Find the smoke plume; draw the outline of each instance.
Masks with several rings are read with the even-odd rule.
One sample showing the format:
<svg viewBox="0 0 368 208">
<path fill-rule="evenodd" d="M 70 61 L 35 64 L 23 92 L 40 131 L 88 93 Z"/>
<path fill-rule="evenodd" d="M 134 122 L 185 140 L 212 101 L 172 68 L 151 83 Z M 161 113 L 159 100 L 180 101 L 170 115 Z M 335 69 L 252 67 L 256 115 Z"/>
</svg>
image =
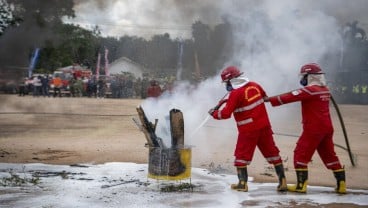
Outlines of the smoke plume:
<svg viewBox="0 0 368 208">
<path fill-rule="evenodd" d="M 314 5 L 309 5 L 301 1 L 286 0 L 282 1 L 259 1 L 255 3 L 251 1 L 217 1 L 216 13 L 220 16 L 225 17 L 233 26 L 233 39 L 235 43 L 235 56 L 222 68 L 236 63 L 245 74 L 252 80 L 261 84 L 270 96 L 299 87 L 298 71 L 302 65 L 311 62 L 316 62 L 321 64 L 323 68 L 328 68 L 328 62 L 324 61 L 324 56 L 329 53 L 340 50 L 341 44 L 341 25 L 338 19 L 325 11 L 325 7 L 318 8 Z M 165 95 L 158 99 L 147 99 L 142 105 L 150 120 L 159 118 L 158 136 L 162 137 L 166 142 L 170 142 L 169 130 L 167 119 L 170 109 L 175 108 L 179 109 L 184 113 L 185 129 L 185 143 L 200 148 L 202 153 L 209 149 L 223 148 L 226 144 L 233 143 L 236 139 L 237 133 L 235 122 L 231 119 L 224 121 L 215 121 L 211 118 L 197 131 L 198 127 L 207 119 L 209 109 L 215 106 L 220 99 L 226 94 L 225 87 L 221 84 L 219 75 L 199 83 L 195 88 L 186 83 L 181 83 L 175 88 L 175 92 L 171 95 Z M 274 131 L 278 131 L 283 119 L 293 119 L 297 123 L 300 118 L 299 107 L 293 108 L 292 104 L 284 108 L 272 108 L 267 105 Z M 321 5 L 331 6 L 333 2 L 327 1 Z M 218 68 L 219 72 L 223 69 Z M 176 6 L 180 6 L 179 2 Z"/>
<path fill-rule="evenodd" d="M 195 21 L 199 20 L 205 24 L 214 25 L 221 23 L 224 17 L 238 15 L 242 16 L 246 15 L 260 5 L 269 4 L 268 12 L 272 13 L 278 10 L 294 10 L 294 12 L 307 11 L 319 11 L 329 16 L 333 16 L 341 26 L 347 23 L 355 20 L 359 20 L 361 26 L 366 30 L 368 29 L 368 16 L 366 10 L 368 7 L 368 2 L 364 0 L 356 0 L 352 3 L 344 0 L 329 0 L 314 2 L 298 0 L 294 1 L 285 0 L 274 2 L 267 0 L 260 1 L 246 0 L 191 0 L 190 2 L 179 0 L 162 0 L 146 1 L 142 0 L 128 1 L 115 0 L 111 1 L 95 0 L 74 0 L 75 4 L 75 8 L 77 18 L 72 20 L 82 24 L 93 25 L 98 25 L 101 27 L 103 34 L 113 36 L 136 35 L 148 38 L 153 35 L 168 32 L 172 37 L 187 38 L 191 38 L 191 26 Z"/>
</svg>

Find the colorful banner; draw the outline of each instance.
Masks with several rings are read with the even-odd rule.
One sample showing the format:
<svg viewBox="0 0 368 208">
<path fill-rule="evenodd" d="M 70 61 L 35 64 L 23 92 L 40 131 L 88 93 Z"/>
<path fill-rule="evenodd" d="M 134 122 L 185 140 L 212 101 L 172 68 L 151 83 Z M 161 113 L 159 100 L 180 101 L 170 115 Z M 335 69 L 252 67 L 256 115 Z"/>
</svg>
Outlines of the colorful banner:
<svg viewBox="0 0 368 208">
<path fill-rule="evenodd" d="M 108 49 L 106 48 L 105 48 L 105 75 L 108 76 L 109 76 L 109 72 L 108 67 L 109 69 L 108 53 Z"/>
<path fill-rule="evenodd" d="M 98 55 L 96 67 L 96 78 L 99 78 L 100 64 L 101 55 L 99 52 Z"/>
</svg>

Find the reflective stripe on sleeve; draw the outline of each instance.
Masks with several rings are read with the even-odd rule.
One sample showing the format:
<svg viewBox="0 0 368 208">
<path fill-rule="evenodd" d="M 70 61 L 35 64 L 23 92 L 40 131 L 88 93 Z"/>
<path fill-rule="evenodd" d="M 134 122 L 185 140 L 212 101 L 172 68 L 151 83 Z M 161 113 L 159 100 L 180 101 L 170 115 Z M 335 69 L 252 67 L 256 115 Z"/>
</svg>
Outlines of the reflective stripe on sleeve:
<svg viewBox="0 0 368 208">
<path fill-rule="evenodd" d="M 218 111 L 217 117 L 219 118 L 217 119 L 222 119 L 221 112 L 222 111 Z"/>
<path fill-rule="evenodd" d="M 311 95 L 315 95 L 322 94 L 330 93 L 329 90 L 323 91 L 312 92 L 306 88 L 302 88 L 302 90 Z"/>
<path fill-rule="evenodd" d="M 261 104 L 265 102 L 264 101 L 262 97 L 261 99 L 260 99 L 257 101 L 249 105 L 239 108 L 235 109 L 234 112 L 235 113 L 246 111 L 251 110 Z"/>
<path fill-rule="evenodd" d="M 282 101 L 280 96 L 277 96 L 277 100 L 278 100 L 280 104 L 284 104 Z"/>
</svg>

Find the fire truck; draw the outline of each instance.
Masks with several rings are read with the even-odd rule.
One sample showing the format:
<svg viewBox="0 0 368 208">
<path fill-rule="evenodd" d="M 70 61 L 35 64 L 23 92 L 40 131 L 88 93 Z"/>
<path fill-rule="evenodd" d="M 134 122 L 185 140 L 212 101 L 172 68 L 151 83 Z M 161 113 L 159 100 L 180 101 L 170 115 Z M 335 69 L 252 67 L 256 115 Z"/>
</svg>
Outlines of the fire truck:
<svg viewBox="0 0 368 208">
<path fill-rule="evenodd" d="M 89 79 L 91 78 L 93 74 L 91 70 L 87 68 L 83 67 L 79 65 L 72 65 L 66 67 L 60 68 L 54 71 L 52 76 L 53 78 L 57 76 L 61 78 L 63 84 L 62 91 L 63 94 L 70 94 L 71 85 L 71 81 L 74 79 Z M 53 92 L 53 87 L 52 82 L 50 87 Z"/>
</svg>

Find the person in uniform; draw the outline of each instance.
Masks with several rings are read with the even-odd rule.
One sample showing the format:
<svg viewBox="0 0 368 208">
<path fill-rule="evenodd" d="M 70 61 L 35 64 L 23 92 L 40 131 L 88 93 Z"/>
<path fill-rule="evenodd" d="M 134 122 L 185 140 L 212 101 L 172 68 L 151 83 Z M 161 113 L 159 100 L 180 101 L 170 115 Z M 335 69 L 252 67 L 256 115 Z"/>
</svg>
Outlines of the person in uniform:
<svg viewBox="0 0 368 208">
<path fill-rule="evenodd" d="M 307 193 L 308 169 L 308 163 L 310 162 L 316 149 L 326 168 L 327 168 L 332 170 L 337 181 L 336 193 L 346 193 L 345 175 L 345 171 L 338 158 L 334 150 L 333 135 L 334 130 L 330 115 L 329 106 L 331 94 L 326 84 L 325 78 L 320 66 L 315 63 L 309 63 L 301 67 L 300 74 L 300 84 L 305 87 L 293 91 L 267 98 L 264 100 L 270 102 L 272 106 L 277 106 L 289 103 L 301 101 L 303 131 L 298 140 L 294 153 L 294 167 L 296 172 L 297 180 L 296 185 L 288 186 L 288 190 L 294 192 Z"/>
<path fill-rule="evenodd" d="M 251 162 L 256 148 L 257 146 L 269 164 L 273 164 L 279 180 L 277 191 L 286 191 L 287 189 L 286 180 L 282 160 L 279 154 L 279 150 L 274 141 L 273 134 L 263 98 L 266 97 L 266 93 L 260 85 L 255 82 L 250 81 L 236 66 L 229 66 L 222 71 L 221 76 L 222 80 L 226 85 L 226 87 L 229 92 L 228 98 L 220 102 L 218 106 L 209 110 L 209 114 L 215 119 L 221 120 L 230 118 L 233 115 L 237 125 L 238 132 L 238 136 L 234 154 L 235 158 L 234 165 L 237 170 L 239 182 L 231 185 L 231 188 L 235 190 L 247 192 L 248 191 L 247 180 L 248 178 L 247 167 Z M 226 104 L 220 109 L 221 104 Z"/>
</svg>

